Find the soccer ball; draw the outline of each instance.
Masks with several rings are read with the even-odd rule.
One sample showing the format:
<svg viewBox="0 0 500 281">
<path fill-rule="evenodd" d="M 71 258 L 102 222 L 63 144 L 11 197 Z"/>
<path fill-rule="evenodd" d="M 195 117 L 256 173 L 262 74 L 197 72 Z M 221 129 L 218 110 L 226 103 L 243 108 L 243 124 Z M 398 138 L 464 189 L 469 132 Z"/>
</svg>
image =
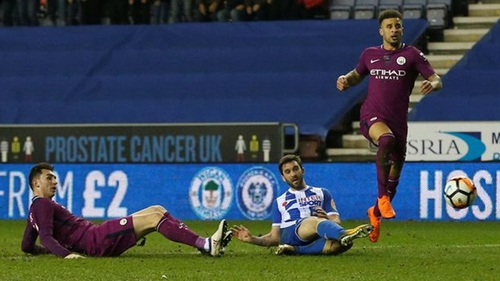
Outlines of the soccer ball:
<svg viewBox="0 0 500 281">
<path fill-rule="evenodd" d="M 454 208 L 461 209 L 466 208 L 472 204 L 475 199 L 477 195 L 477 191 L 471 179 L 464 176 L 456 176 L 447 181 L 444 190 L 444 198 L 448 205 Z"/>
</svg>

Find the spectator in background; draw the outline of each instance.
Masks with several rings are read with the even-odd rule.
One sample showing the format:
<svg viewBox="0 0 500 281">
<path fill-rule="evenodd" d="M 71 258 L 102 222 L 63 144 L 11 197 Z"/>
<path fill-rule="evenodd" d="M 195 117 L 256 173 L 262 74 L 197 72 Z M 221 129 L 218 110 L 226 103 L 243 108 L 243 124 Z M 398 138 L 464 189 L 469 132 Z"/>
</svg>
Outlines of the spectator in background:
<svg viewBox="0 0 500 281">
<path fill-rule="evenodd" d="M 249 18 L 252 20 L 259 21 L 263 21 L 270 20 L 271 18 L 271 1 L 273 0 L 247 0 L 246 6 L 246 10 Z"/>
<path fill-rule="evenodd" d="M 102 23 L 102 17 L 104 16 L 103 9 L 103 4 L 102 0 L 80 0 L 80 10 L 80 18 L 81 24 L 88 25 L 97 25 Z"/>
<path fill-rule="evenodd" d="M 217 13 L 217 18 L 219 22 L 239 21 L 243 21 L 248 20 L 248 16 L 246 8 L 245 0 L 219 0 L 219 5 L 221 8 Z"/>
<path fill-rule="evenodd" d="M 153 0 L 129 0 L 130 8 L 130 12 L 132 24 L 150 24 L 151 20 L 151 1 Z"/>
<path fill-rule="evenodd" d="M 17 0 L 15 5 L 15 9 L 16 9 L 18 13 L 19 25 L 24 26 L 39 26 L 38 15 L 39 9 L 41 3 L 45 3 L 45 1 L 35 0 Z"/>
<path fill-rule="evenodd" d="M 80 11 L 80 0 L 68 0 L 67 9 L 67 17 L 66 24 L 69 25 L 79 25 L 80 23 L 80 15 L 79 17 Z"/>
<path fill-rule="evenodd" d="M 47 7 L 48 17 L 50 25 L 57 26 L 65 26 L 67 21 L 67 9 L 69 5 L 68 1 L 72 1 L 70 0 L 47 0 L 46 5 L 47 3 Z"/>
<path fill-rule="evenodd" d="M 170 10 L 170 1 L 172 0 L 155 0 L 152 5 L 151 8 L 151 12 L 152 16 L 151 21 L 152 24 L 164 24 L 168 23 L 170 15 L 169 16 Z"/>
<path fill-rule="evenodd" d="M 210 22 L 217 21 L 217 13 L 219 9 L 219 0 L 197 0 L 197 21 L 202 22 Z"/>
<path fill-rule="evenodd" d="M 171 0 L 171 18 L 170 22 L 174 23 L 183 22 L 192 22 L 193 20 L 193 5 L 195 0 Z"/>
<path fill-rule="evenodd" d="M 16 21 L 17 21 L 17 7 L 16 0 L 3 0 L 1 4 L 2 12 L 2 24 L 7 27 L 14 26 Z"/>
<path fill-rule="evenodd" d="M 104 16 L 109 20 L 109 24 L 120 25 L 131 24 L 128 16 L 129 8 L 129 0 L 106 0 L 104 7 Z"/>
<path fill-rule="evenodd" d="M 328 8 L 328 2 L 324 0 L 300 0 L 298 1 L 299 9 L 299 17 L 302 19 L 326 19 L 328 16 L 329 11 Z"/>
<path fill-rule="evenodd" d="M 299 15 L 299 7 L 298 0 L 271 0 L 272 12 L 272 19 L 281 20 L 296 20 L 300 18 Z"/>
</svg>

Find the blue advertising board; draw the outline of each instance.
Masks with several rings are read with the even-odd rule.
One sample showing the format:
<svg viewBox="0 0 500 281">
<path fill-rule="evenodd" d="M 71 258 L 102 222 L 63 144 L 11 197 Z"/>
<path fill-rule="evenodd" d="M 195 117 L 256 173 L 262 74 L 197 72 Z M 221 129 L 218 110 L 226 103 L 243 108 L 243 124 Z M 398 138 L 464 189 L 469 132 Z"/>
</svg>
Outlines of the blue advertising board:
<svg viewBox="0 0 500 281">
<path fill-rule="evenodd" d="M 185 220 L 217 220 L 223 218 L 231 220 L 270 220 L 272 200 L 288 188 L 282 180 L 276 164 L 198 164 L 55 164 L 59 184 L 54 199 L 75 214 L 91 219 L 104 219 L 128 215 L 151 205 L 161 204 L 176 216 Z M 500 162 L 460 163 L 406 163 L 393 205 L 397 212 L 397 220 L 490 220 L 495 221 L 500 219 Z M 375 202 L 377 192 L 374 163 L 304 163 L 307 184 L 326 188 L 330 190 L 343 219 L 366 219 L 365 210 Z M 29 164 L 2 164 L 0 168 L 0 219 L 20 219 L 26 217 L 32 194 L 28 184 Z M 456 210 L 446 205 L 443 196 L 443 188 L 447 179 L 458 174 L 464 174 L 472 179 L 478 190 L 478 195 L 472 206 L 466 209 Z"/>
</svg>

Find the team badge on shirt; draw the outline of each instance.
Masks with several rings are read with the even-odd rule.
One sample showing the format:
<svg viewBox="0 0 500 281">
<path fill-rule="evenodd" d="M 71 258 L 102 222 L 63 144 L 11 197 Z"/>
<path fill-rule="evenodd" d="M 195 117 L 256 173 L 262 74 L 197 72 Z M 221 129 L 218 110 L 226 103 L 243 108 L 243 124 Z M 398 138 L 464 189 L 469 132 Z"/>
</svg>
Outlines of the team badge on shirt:
<svg viewBox="0 0 500 281">
<path fill-rule="evenodd" d="M 274 199 L 277 195 L 279 187 L 277 179 L 273 173 L 264 167 L 252 167 L 244 172 L 239 179 L 237 185 L 237 205 L 244 216 L 252 220 L 266 219 L 272 214 L 272 204 Z"/>
<path fill-rule="evenodd" d="M 402 56 L 398 57 L 396 61 L 398 65 L 404 65 L 406 62 L 406 58 Z"/>
<path fill-rule="evenodd" d="M 194 177 L 191 182 L 189 193 L 189 200 L 193 211 L 202 219 L 221 219 L 228 211 L 231 205 L 233 194 L 233 185 L 229 176 L 223 169 L 216 167 L 206 167 L 198 172 Z"/>
</svg>

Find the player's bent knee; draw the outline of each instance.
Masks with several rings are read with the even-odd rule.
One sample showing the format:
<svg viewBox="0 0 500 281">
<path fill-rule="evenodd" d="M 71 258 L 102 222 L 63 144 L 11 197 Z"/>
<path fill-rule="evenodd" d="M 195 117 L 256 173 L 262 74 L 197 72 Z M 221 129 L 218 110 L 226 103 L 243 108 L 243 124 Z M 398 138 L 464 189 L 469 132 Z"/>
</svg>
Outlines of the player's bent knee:
<svg viewBox="0 0 500 281">
<path fill-rule="evenodd" d="M 305 218 L 301 224 L 302 226 L 310 228 L 316 230 L 318 226 L 319 223 L 323 221 L 324 221 L 328 220 L 324 218 L 320 218 L 315 216 L 313 216 Z"/>
<path fill-rule="evenodd" d="M 152 205 L 138 212 L 140 214 L 145 214 L 158 213 L 162 214 L 162 215 L 166 213 L 167 211 L 163 206 L 159 205 Z"/>
<path fill-rule="evenodd" d="M 134 224 L 139 227 L 142 227 L 147 229 L 156 227 L 157 225 L 164 217 L 165 210 L 160 208 L 155 208 L 155 206 L 151 206 L 138 213 L 134 215 L 133 216 L 134 220 Z"/>
<path fill-rule="evenodd" d="M 152 221 L 155 222 L 159 222 L 160 220 L 164 218 L 164 212 L 161 210 L 153 210 L 155 211 L 151 212 L 149 216 Z"/>
<path fill-rule="evenodd" d="M 154 205 L 150 207 L 156 212 L 158 212 L 162 214 L 162 215 L 167 212 L 166 208 L 162 207 L 164 206 L 158 205 Z"/>
</svg>

